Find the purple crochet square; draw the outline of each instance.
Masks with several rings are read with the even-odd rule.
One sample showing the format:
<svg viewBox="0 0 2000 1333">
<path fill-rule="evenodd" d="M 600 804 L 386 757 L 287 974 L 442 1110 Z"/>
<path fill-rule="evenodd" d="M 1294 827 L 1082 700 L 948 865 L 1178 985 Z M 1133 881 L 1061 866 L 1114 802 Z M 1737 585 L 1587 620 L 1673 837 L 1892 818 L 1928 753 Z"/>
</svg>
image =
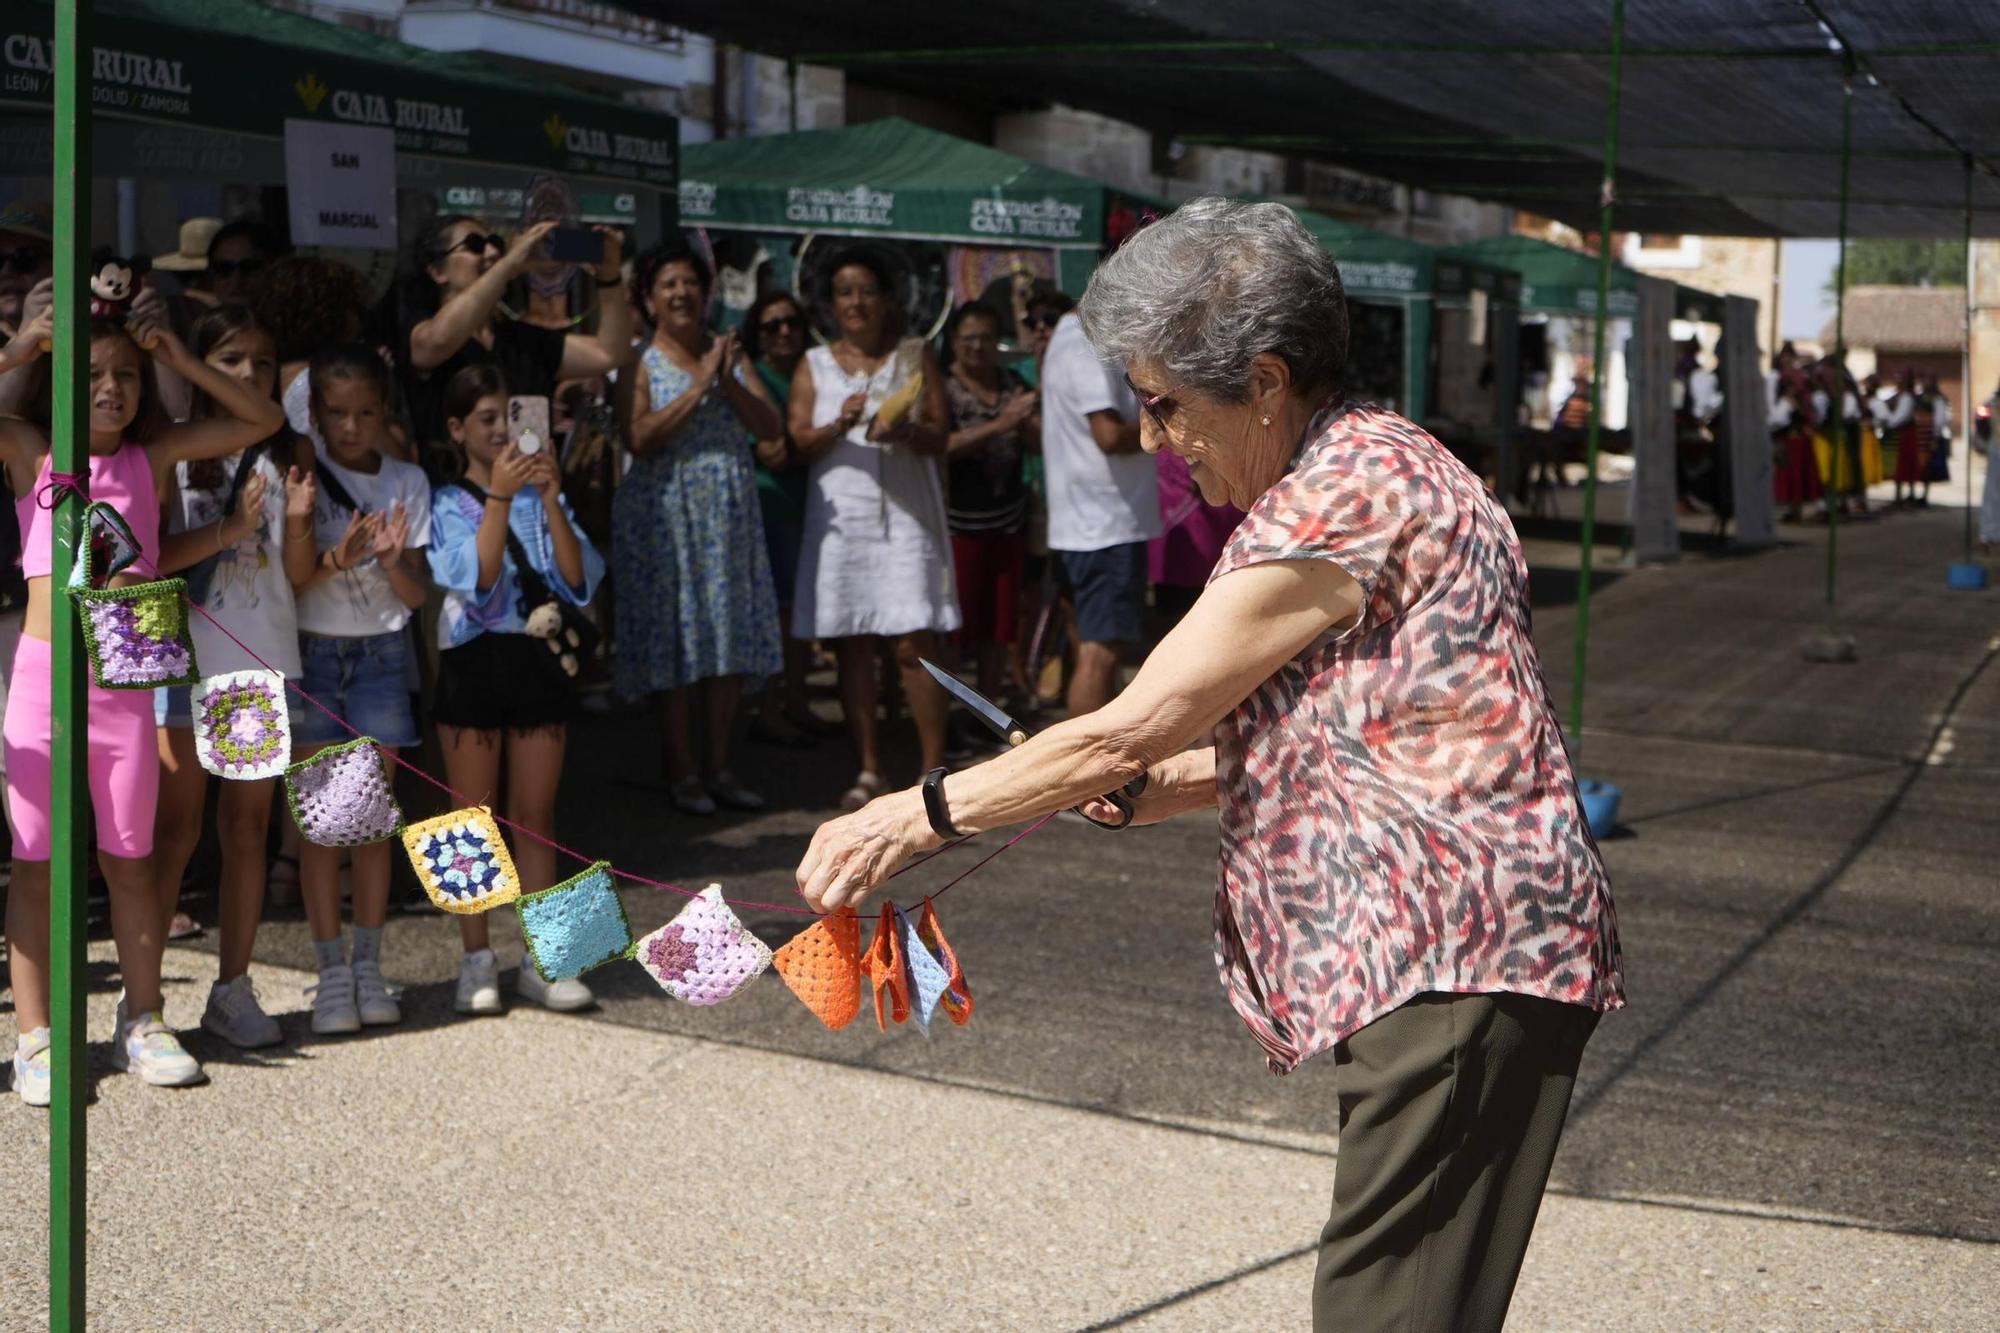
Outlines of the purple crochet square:
<svg viewBox="0 0 2000 1333">
<path fill-rule="evenodd" d="M 254 780 L 276 777 L 285 771 L 290 755 L 290 731 L 283 676 L 273 671 L 245 670 L 205 679 L 193 692 L 191 713 L 198 761 L 206 771 L 227 779 Z"/>
<path fill-rule="evenodd" d="M 639 940 L 632 955 L 668 993 L 693 1005 L 713 1005 L 734 995 L 767 967 L 772 959 L 769 947 L 747 929 L 723 900 L 720 885 L 711 885 L 691 901 L 672 921 Z"/>
<path fill-rule="evenodd" d="M 97 684 L 104 689 L 132 689 L 191 683 L 197 676 L 191 643 L 187 636 L 184 581 L 166 580 L 108 592 L 88 591 L 73 594 L 85 615 L 87 643 Z"/>
<path fill-rule="evenodd" d="M 402 826 L 402 815 L 386 775 L 375 740 L 366 738 L 324 750 L 286 769 L 287 800 L 303 836 L 321 846 L 348 846 L 380 841 L 395 835 Z"/>
</svg>

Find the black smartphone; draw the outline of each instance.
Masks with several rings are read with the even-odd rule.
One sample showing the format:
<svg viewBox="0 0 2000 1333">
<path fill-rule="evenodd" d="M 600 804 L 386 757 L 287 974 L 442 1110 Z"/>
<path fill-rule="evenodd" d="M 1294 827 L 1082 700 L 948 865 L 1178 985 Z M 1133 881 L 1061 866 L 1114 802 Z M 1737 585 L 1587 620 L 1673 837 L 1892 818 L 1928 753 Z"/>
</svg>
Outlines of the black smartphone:
<svg viewBox="0 0 2000 1333">
<path fill-rule="evenodd" d="M 597 264 L 603 261 L 604 237 L 593 229 L 581 227 L 558 227 L 550 232 L 546 239 L 549 259 L 559 262 L 583 264 Z"/>
</svg>

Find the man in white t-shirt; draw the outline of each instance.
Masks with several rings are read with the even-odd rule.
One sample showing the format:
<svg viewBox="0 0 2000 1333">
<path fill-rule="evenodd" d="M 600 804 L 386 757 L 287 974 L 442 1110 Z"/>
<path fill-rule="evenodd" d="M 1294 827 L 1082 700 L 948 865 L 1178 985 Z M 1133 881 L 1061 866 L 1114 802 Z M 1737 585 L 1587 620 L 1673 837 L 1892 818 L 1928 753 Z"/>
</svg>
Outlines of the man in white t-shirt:
<svg viewBox="0 0 2000 1333">
<path fill-rule="evenodd" d="M 1067 701 L 1071 717 L 1100 709 L 1114 695 L 1118 667 L 1127 647 L 1141 640 L 1147 573 L 1147 542 L 1161 532 L 1155 460 L 1140 449 L 1139 406 L 1119 366 L 1101 360 L 1073 312 L 1060 317 L 1040 369 L 1049 549 L 1061 562 L 1074 596 L 1079 647 Z"/>
</svg>

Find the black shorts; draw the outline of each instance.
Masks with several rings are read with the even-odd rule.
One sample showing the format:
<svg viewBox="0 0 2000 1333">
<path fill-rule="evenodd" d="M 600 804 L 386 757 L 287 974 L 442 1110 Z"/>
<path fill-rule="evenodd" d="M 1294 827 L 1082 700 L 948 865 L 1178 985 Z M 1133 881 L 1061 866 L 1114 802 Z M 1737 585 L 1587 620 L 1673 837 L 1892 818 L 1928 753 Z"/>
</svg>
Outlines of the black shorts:
<svg viewBox="0 0 2000 1333">
<path fill-rule="evenodd" d="M 1148 544 L 1142 541 L 1085 552 L 1056 551 L 1071 586 L 1076 611 L 1078 640 L 1087 643 L 1137 643 L 1142 640 L 1148 567 Z"/>
<path fill-rule="evenodd" d="M 441 651 L 433 711 L 434 720 L 441 726 L 487 730 L 529 730 L 568 723 L 576 710 L 576 687 L 567 677 L 559 684 L 543 661 L 551 656 L 545 641 L 524 634 L 487 632 L 462 645 Z"/>
</svg>

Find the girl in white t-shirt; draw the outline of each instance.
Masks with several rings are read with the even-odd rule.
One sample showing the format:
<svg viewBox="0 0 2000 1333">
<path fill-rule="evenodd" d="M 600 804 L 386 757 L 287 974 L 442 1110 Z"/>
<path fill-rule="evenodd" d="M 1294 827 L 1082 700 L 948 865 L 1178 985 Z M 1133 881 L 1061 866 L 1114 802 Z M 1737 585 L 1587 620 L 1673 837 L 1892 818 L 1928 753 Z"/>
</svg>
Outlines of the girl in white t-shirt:
<svg viewBox="0 0 2000 1333">
<path fill-rule="evenodd" d="M 163 572 L 187 571 L 205 615 L 193 615 L 190 626 L 198 661 L 207 676 L 267 667 L 295 680 L 300 673 L 293 583 L 310 575 L 317 554 L 311 524 L 313 454 L 310 443 L 282 428 L 276 434 L 229 458 L 179 463 L 168 494 L 160 563 Z M 267 887 L 266 848 L 276 779 L 223 782 L 217 807 L 222 863 L 219 890 L 219 969 L 202 1018 L 203 1027 L 242 1049 L 279 1042 L 279 1026 L 261 1007 L 246 973 Z M 181 883 L 199 837 L 210 781 L 196 758 L 189 686 L 162 690 L 158 734 L 162 771 L 152 867 L 164 931 L 175 913 Z M 246 307 L 226 304 L 201 316 L 189 333 L 190 350 L 206 364 L 268 398 L 275 392 L 277 369 L 273 339 Z M 192 407 L 196 420 L 214 414 L 213 402 L 197 390 Z"/>
<path fill-rule="evenodd" d="M 422 549 L 430 539 L 430 490 L 422 469 L 390 456 L 388 371 L 373 349 L 355 343 L 315 356 L 309 373 L 312 418 L 320 440 L 313 516 L 318 558 L 308 578 L 297 585 L 303 689 L 384 750 L 384 765 L 420 740 L 410 705 L 407 622 L 427 599 L 429 576 Z M 391 843 L 381 842 L 349 849 L 354 941 L 351 965 L 342 950 L 338 874 L 342 850 L 306 842 L 301 847 L 301 886 L 320 977 L 314 992 L 312 1030 L 322 1035 L 400 1022 L 400 1012 L 382 979 L 378 956 L 391 883 Z M 301 758 L 352 737 L 318 708 L 305 708 L 294 741 Z"/>
</svg>

